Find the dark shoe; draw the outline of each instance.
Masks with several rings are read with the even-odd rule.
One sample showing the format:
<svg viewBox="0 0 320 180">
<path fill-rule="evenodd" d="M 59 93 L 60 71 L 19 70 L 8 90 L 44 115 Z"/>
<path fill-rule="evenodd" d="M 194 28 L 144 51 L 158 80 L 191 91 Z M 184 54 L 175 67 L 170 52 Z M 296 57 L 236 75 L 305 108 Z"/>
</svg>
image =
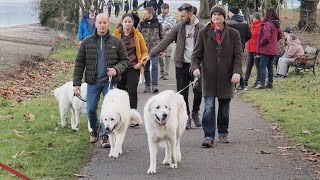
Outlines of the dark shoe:
<svg viewBox="0 0 320 180">
<path fill-rule="evenodd" d="M 247 81 L 246 83 L 245 81 L 244 86 L 247 87 L 248 85 Z"/>
<path fill-rule="evenodd" d="M 106 136 L 102 136 L 100 142 L 102 148 L 110 148 L 110 144 L 107 137 Z"/>
<path fill-rule="evenodd" d="M 186 129 L 191 129 L 191 118 L 189 117 L 187 121 Z"/>
<path fill-rule="evenodd" d="M 96 132 L 90 132 L 90 142 L 92 143 L 96 143 L 98 140 L 98 133 Z"/>
<path fill-rule="evenodd" d="M 199 118 L 199 114 L 197 113 L 192 113 L 191 117 L 193 120 L 196 126 L 197 127 L 201 127 L 202 126 L 201 122 Z"/>
<path fill-rule="evenodd" d="M 164 73 L 164 75 L 162 79 L 165 80 L 169 80 L 169 74 L 168 73 Z"/>
<path fill-rule="evenodd" d="M 228 140 L 227 136 L 219 136 L 219 139 L 221 143 L 229 143 L 229 138 Z"/>
<path fill-rule="evenodd" d="M 142 92 L 147 93 L 151 92 L 151 90 L 150 86 L 145 86 L 145 90 Z"/>
<path fill-rule="evenodd" d="M 208 139 L 205 139 L 203 143 L 202 142 L 202 146 L 208 148 L 213 147 L 213 141 Z"/>
<path fill-rule="evenodd" d="M 140 124 L 131 124 L 130 127 L 135 127 L 142 126 Z"/>
<path fill-rule="evenodd" d="M 276 78 L 278 78 L 282 75 L 278 74 L 277 74 L 273 77 Z"/>
<path fill-rule="evenodd" d="M 254 88 L 259 90 L 260 89 L 265 89 L 265 86 L 261 84 L 257 84 L 256 88 L 255 86 Z"/>
<path fill-rule="evenodd" d="M 238 91 L 242 91 L 246 88 L 243 86 L 239 86 L 235 89 Z"/>
<path fill-rule="evenodd" d="M 152 92 L 157 93 L 160 91 L 158 89 L 157 86 L 153 86 L 152 88 Z"/>
<path fill-rule="evenodd" d="M 273 88 L 273 84 L 270 84 L 268 83 L 265 88 L 273 89 L 271 88 Z"/>
<path fill-rule="evenodd" d="M 164 77 L 164 71 L 162 70 L 160 70 L 160 79 L 163 79 Z"/>
</svg>

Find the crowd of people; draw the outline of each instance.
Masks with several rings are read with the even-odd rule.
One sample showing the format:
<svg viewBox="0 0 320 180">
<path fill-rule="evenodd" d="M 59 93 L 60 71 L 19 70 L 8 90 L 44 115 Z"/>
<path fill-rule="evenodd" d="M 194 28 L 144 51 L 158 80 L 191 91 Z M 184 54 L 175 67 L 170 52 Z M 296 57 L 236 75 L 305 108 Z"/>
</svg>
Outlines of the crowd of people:
<svg viewBox="0 0 320 180">
<path fill-rule="evenodd" d="M 158 93 L 158 79 L 169 80 L 170 61 L 173 60 L 175 71 L 176 89 L 184 98 L 189 118 L 186 129 L 190 129 L 193 121 L 196 127 L 202 127 L 204 132 L 203 147 L 213 147 L 217 128 L 218 140 L 223 143 L 229 143 L 228 135 L 230 106 L 231 100 L 234 96 L 236 90 L 244 90 L 248 85 L 253 66 L 255 66 L 257 74 L 253 85 L 253 89 L 273 88 L 273 64 L 277 59 L 276 78 L 287 77 L 288 66 L 293 63 L 295 57 L 304 54 L 301 43 L 289 27 L 281 31 L 279 17 L 273 8 L 266 9 L 264 18 L 259 12 L 254 12 L 251 16 L 251 24 L 241 15 L 239 7 L 230 7 L 228 11 L 222 5 L 214 5 L 210 11 L 211 21 L 205 25 L 196 16 L 197 9 L 188 3 L 183 3 L 178 9 L 181 21 L 176 22 L 176 18 L 169 10 L 169 4 L 154 0 L 146 1 L 141 22 L 137 12 L 137 2 L 133 1 L 133 11 L 128 13 L 129 7 L 125 4 L 125 13 L 116 29 L 111 33 L 109 29 L 109 20 L 111 7 L 116 6 L 116 1 L 109 0 L 106 4 L 109 13 L 102 13 L 95 16 L 95 9 L 92 5 L 89 10 L 89 14 L 85 14 L 80 24 L 78 37 L 80 48 L 76 59 L 73 80 L 75 95 L 80 94 L 80 86 L 83 78 L 88 84 L 87 105 L 87 114 L 92 130 L 89 140 L 93 143 L 99 140 L 99 132 L 102 147 L 108 147 L 108 138 L 103 126 L 98 123 L 97 110 L 100 94 L 106 95 L 108 90 L 116 87 L 127 91 L 130 98 L 130 108 L 137 109 L 138 103 L 138 96 L 137 92 L 140 74 L 144 74 L 144 93 Z M 191 111 L 189 107 L 189 90 L 188 86 L 195 78 L 199 81 L 193 89 L 193 106 Z M 285 46 L 283 54 L 278 49 L 278 41 L 284 37 Z M 201 121 L 199 114 L 202 97 L 204 97 L 204 112 Z M 242 73 L 243 53 L 247 53 L 245 74 Z M 218 100 L 218 107 L 216 112 L 215 98 Z M 173 43 L 176 47 L 173 53 Z M 234 86 L 239 83 L 238 88 Z"/>
</svg>

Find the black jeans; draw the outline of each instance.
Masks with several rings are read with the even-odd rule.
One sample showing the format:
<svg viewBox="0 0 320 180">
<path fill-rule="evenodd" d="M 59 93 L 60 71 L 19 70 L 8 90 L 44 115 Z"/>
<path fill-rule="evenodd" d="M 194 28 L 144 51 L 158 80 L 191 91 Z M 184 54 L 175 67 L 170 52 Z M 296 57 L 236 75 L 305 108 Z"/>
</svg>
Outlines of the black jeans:
<svg viewBox="0 0 320 180">
<path fill-rule="evenodd" d="M 253 65 L 255 65 L 257 73 L 257 76 L 255 82 L 256 85 L 259 81 L 260 77 L 260 60 L 259 58 L 255 58 L 256 54 L 257 53 L 252 52 L 248 52 L 247 56 L 247 60 L 246 69 L 244 77 L 244 83 L 248 83 L 248 81 L 250 77 Z"/>
<path fill-rule="evenodd" d="M 190 63 L 183 63 L 183 66 L 180 68 L 176 67 L 176 77 L 177 87 L 177 91 L 179 91 L 186 87 L 187 86 L 193 81 L 193 77 L 191 76 L 189 71 L 190 67 Z M 194 97 L 193 102 L 193 108 L 192 112 L 196 113 L 200 110 L 200 106 L 202 98 L 202 93 L 201 80 L 199 80 L 197 86 L 193 88 Z M 189 116 L 190 114 L 189 105 L 188 100 L 189 88 L 184 89 L 180 94 L 183 96 L 187 107 L 187 112 Z"/>
<path fill-rule="evenodd" d="M 138 99 L 137 94 L 138 82 L 139 84 L 140 69 L 128 68 L 121 74 L 121 79 L 119 83 L 118 81 L 118 86 L 116 86 L 120 89 L 125 90 L 128 92 L 130 100 L 130 108 L 137 109 L 137 103 Z"/>
</svg>

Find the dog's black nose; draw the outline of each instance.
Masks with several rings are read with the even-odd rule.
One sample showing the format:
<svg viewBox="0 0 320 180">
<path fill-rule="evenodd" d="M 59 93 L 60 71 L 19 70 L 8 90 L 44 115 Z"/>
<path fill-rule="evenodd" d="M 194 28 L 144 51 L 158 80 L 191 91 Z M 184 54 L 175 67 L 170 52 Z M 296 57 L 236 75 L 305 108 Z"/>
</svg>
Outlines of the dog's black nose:
<svg viewBox="0 0 320 180">
<path fill-rule="evenodd" d="M 107 132 L 109 130 L 111 129 L 108 127 L 106 127 Z"/>
<path fill-rule="evenodd" d="M 165 112 L 162 116 L 163 116 L 164 119 L 165 117 L 166 119 L 167 115 Z"/>
</svg>

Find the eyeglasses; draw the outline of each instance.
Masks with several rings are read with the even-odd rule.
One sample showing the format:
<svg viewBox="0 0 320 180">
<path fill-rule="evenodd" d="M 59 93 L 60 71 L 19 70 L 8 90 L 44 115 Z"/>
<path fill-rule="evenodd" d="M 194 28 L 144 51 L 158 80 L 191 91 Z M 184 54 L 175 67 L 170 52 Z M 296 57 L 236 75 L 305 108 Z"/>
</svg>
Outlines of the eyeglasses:
<svg viewBox="0 0 320 180">
<path fill-rule="evenodd" d="M 181 7 L 178 9 L 182 11 L 182 10 L 186 10 L 190 12 L 192 11 L 193 7 L 191 4 L 187 3 L 183 3 Z"/>
</svg>

